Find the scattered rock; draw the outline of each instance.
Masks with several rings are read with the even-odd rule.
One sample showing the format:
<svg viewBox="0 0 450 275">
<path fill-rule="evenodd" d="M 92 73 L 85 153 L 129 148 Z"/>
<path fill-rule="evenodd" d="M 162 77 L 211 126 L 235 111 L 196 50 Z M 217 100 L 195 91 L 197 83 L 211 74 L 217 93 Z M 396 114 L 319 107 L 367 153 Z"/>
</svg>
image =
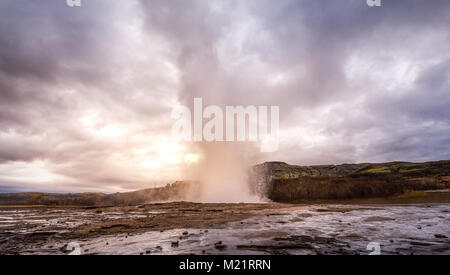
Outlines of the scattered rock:
<svg viewBox="0 0 450 275">
<path fill-rule="evenodd" d="M 361 236 L 357 234 L 350 234 L 345 236 L 344 237 L 344 238 L 352 240 L 358 240 L 362 239 L 362 236 Z"/>
<path fill-rule="evenodd" d="M 300 217 L 307 218 L 309 217 L 312 217 L 314 215 L 307 213 L 302 213 L 296 216 Z"/>
<path fill-rule="evenodd" d="M 270 213 L 266 215 L 267 217 L 272 216 L 279 216 L 288 215 L 284 213 Z"/>
<path fill-rule="evenodd" d="M 218 241 L 220 242 L 215 243 L 215 248 L 218 250 L 222 251 L 226 249 L 228 247 L 221 242 L 223 241 Z"/>
<path fill-rule="evenodd" d="M 262 232 L 257 232 L 251 233 L 245 236 L 246 239 L 265 238 L 285 237 L 289 236 L 289 233 L 280 231 L 266 231 Z"/>
<path fill-rule="evenodd" d="M 411 245 L 422 246 L 432 246 L 433 244 L 422 242 L 413 241 L 412 240 Z"/>
<path fill-rule="evenodd" d="M 434 246 L 432 249 L 433 251 L 441 253 L 444 252 L 448 251 L 450 248 L 448 245 L 436 245 L 438 246 Z"/>
<path fill-rule="evenodd" d="M 393 218 L 377 216 L 374 216 L 372 217 L 367 218 L 363 221 L 368 222 L 376 222 L 389 221 L 396 220 Z"/>
</svg>

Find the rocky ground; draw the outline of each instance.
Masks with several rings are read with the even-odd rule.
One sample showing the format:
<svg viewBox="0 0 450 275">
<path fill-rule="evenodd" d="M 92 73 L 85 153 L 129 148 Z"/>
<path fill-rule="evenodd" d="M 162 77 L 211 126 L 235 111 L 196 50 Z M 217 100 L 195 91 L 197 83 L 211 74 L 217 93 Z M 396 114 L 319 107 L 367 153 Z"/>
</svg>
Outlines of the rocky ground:
<svg viewBox="0 0 450 275">
<path fill-rule="evenodd" d="M 208 204 L 181 202 L 149 204 L 123 207 L 53 208 L 27 207 L 5 207 L 0 209 L 0 254 L 68 254 L 67 245 L 71 243 L 79 247 L 80 254 L 270 254 L 368 254 L 367 246 L 371 243 L 379 244 L 381 254 L 450 254 L 450 200 L 444 201 L 444 197 L 450 198 L 450 192 L 433 192 L 417 201 L 416 196 L 396 198 L 390 203 L 384 199 L 363 202 L 359 201 L 327 203 L 320 202 L 300 205 L 271 203 L 253 204 Z M 436 202 L 433 198 L 440 198 Z"/>
</svg>

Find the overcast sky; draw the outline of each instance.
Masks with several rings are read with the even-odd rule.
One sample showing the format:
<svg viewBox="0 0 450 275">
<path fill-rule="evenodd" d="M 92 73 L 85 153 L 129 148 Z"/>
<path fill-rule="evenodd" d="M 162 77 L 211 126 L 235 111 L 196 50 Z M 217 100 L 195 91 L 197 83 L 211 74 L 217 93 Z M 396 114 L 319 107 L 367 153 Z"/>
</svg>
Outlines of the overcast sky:
<svg viewBox="0 0 450 275">
<path fill-rule="evenodd" d="M 279 0 L 220 0 L 154 0 L 82 0 L 82 7 L 68 7 L 65 0 L 0 0 L 0 192 L 25 191 L 123 191 L 146 187 L 181 178 L 180 171 L 193 163 L 203 153 L 198 146 L 173 142 L 169 138 L 173 121 L 170 116 L 173 106 L 192 104 L 194 97 L 202 97 L 205 105 L 280 105 L 280 149 L 273 153 L 250 155 L 254 162 L 276 160 L 305 165 L 359 162 L 450 160 L 450 2 L 446 0 L 383 0 L 381 8 L 367 6 L 365 0 Z"/>
</svg>

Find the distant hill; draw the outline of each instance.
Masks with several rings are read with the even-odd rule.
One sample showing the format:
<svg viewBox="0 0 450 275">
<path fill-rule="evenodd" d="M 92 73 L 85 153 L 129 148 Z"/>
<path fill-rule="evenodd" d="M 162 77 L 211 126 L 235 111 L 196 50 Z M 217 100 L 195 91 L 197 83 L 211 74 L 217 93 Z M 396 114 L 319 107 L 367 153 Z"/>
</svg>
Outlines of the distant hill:
<svg viewBox="0 0 450 275">
<path fill-rule="evenodd" d="M 98 193 L 81 193 L 67 194 L 45 193 L 22 193 L 0 194 L 0 205 L 35 205 L 58 206 L 104 206 L 127 205 L 136 205 L 150 202 L 163 201 L 185 200 L 187 195 L 194 191 L 199 187 L 199 182 L 177 182 L 158 188 L 154 188 L 144 189 L 132 192 L 108 194 Z"/>
<path fill-rule="evenodd" d="M 401 194 L 408 191 L 450 188 L 450 160 L 420 163 L 400 162 L 394 162 L 374 164 L 368 163 L 354 164 L 308 166 L 289 165 L 283 162 L 268 162 L 254 166 L 254 179 L 252 186 L 255 191 L 275 201 L 284 202 L 294 202 L 300 200 L 323 199 L 345 199 L 379 197 Z"/>
</svg>

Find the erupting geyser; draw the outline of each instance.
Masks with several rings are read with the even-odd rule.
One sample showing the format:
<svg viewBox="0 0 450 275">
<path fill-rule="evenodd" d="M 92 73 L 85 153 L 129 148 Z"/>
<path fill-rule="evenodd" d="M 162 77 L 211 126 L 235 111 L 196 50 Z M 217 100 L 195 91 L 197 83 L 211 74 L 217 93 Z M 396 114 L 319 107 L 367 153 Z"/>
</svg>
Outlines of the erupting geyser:
<svg viewBox="0 0 450 275">
<path fill-rule="evenodd" d="M 232 143 L 202 143 L 200 146 L 202 153 L 202 157 L 195 166 L 191 166 L 189 170 L 185 173 L 187 177 L 199 180 L 202 184 L 199 194 L 194 194 L 192 200 L 202 202 L 232 203 L 249 202 L 261 202 L 259 196 L 252 193 L 248 183 L 249 175 L 249 169 L 252 165 L 251 159 L 252 155 L 248 149 L 248 145 Z"/>
</svg>

